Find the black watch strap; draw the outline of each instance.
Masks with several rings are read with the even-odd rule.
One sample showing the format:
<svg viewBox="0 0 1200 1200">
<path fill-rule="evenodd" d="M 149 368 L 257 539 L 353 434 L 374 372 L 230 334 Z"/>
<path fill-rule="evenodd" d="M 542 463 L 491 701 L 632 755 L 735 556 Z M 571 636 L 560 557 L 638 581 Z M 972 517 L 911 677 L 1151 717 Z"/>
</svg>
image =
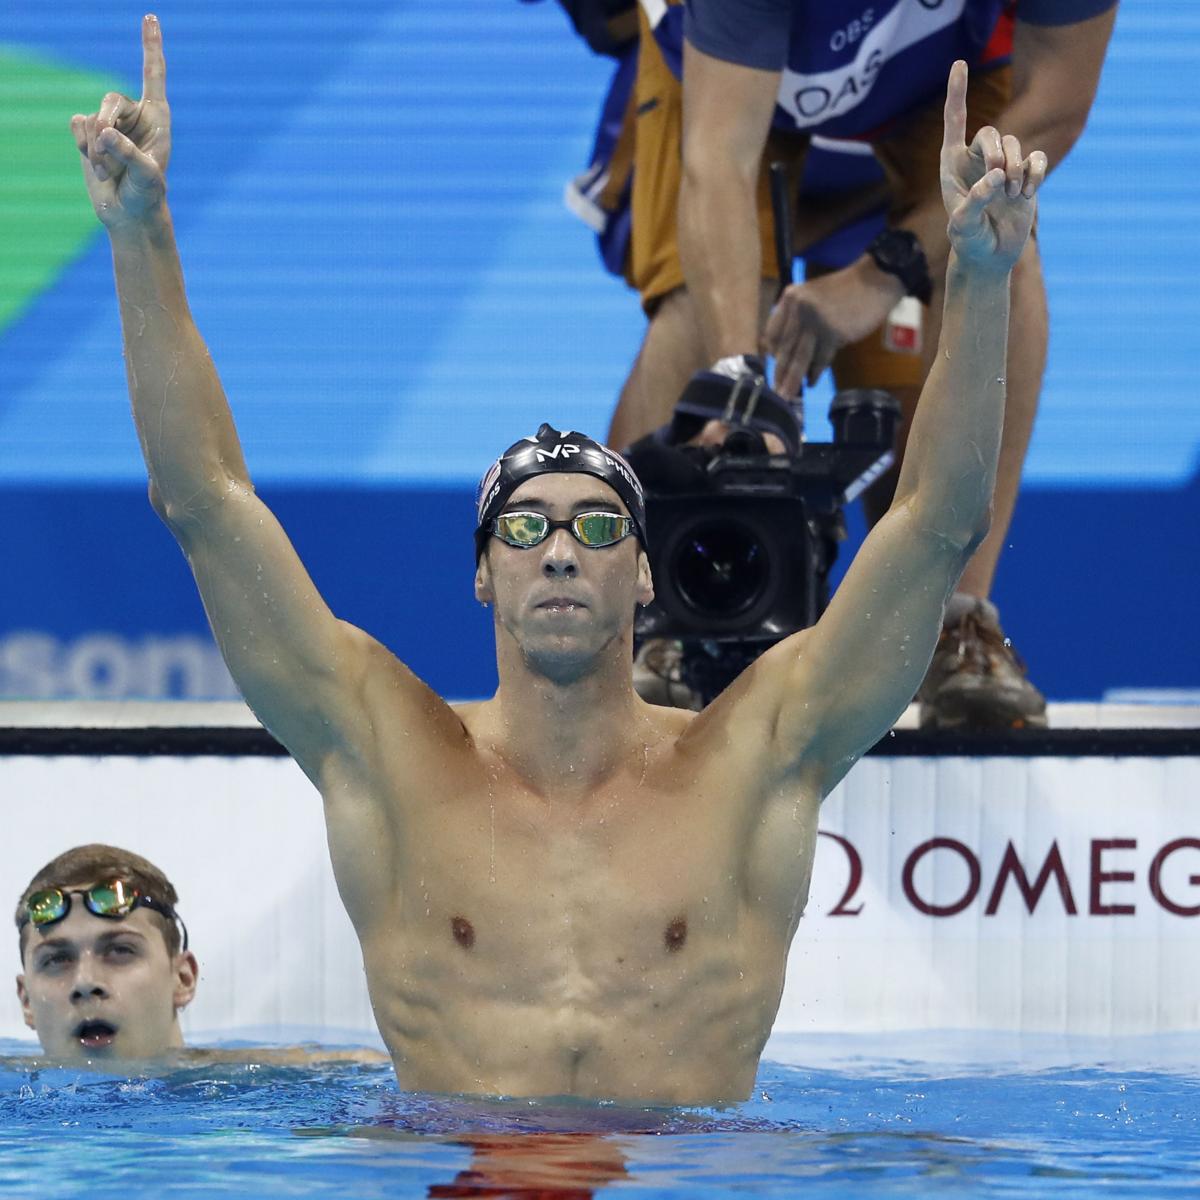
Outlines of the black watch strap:
<svg viewBox="0 0 1200 1200">
<path fill-rule="evenodd" d="M 900 279 L 907 295 L 913 296 L 925 304 L 929 304 L 932 293 L 932 282 L 924 252 L 916 235 L 907 230 L 895 229 L 885 229 L 874 238 L 867 248 L 867 252 L 880 270 L 893 275 Z"/>
</svg>

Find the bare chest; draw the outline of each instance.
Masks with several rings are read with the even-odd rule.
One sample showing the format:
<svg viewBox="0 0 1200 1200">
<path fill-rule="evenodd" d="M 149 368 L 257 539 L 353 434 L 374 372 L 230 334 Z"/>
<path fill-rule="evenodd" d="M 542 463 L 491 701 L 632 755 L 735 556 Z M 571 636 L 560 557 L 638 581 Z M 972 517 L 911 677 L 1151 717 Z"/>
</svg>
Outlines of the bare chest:
<svg viewBox="0 0 1200 1200">
<path fill-rule="evenodd" d="M 721 781 L 676 780 L 666 786 L 606 791 L 582 800 L 539 797 L 499 782 L 437 801 L 410 820 L 395 878 L 393 929 L 404 929 L 412 941 L 432 953 L 457 952 L 451 959 L 474 971 L 529 972 L 530 984 L 573 967 L 593 976 L 615 966 L 652 970 L 692 958 L 707 941 L 732 935 L 738 924 L 744 892 L 748 833 L 740 806 Z"/>
<path fill-rule="evenodd" d="M 573 1073 L 604 1063 L 608 1072 L 656 1062 L 668 1047 L 692 1046 L 691 1070 L 713 1061 L 740 1062 L 761 1042 L 777 1001 L 788 931 L 753 899 L 748 864 L 756 827 L 747 798 L 736 790 L 736 781 L 709 770 L 703 780 L 677 773 L 579 799 L 538 796 L 497 779 L 432 799 L 406 819 L 389 898 L 390 912 L 364 947 L 376 1013 L 393 1053 L 424 1087 L 452 1086 L 431 1071 L 459 1058 L 462 1071 L 493 1069 L 496 1078 L 485 1088 L 547 1094 L 584 1087 Z M 538 1063 L 536 1081 L 525 1076 Z"/>
</svg>

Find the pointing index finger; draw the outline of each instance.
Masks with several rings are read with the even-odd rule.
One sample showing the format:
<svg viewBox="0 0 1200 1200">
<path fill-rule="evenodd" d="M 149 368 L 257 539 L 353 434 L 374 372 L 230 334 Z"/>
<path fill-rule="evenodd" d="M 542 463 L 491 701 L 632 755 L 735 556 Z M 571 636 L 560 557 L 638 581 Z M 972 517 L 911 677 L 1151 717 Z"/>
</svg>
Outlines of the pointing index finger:
<svg viewBox="0 0 1200 1200">
<path fill-rule="evenodd" d="M 966 119 L 967 66 L 964 60 L 958 60 L 952 66 L 948 81 L 944 115 L 944 148 L 965 147 Z"/>
<path fill-rule="evenodd" d="M 163 54 L 161 29 L 157 16 L 148 13 L 143 19 L 142 30 L 143 60 L 143 90 L 142 99 L 149 101 L 165 101 L 165 60 Z"/>
</svg>

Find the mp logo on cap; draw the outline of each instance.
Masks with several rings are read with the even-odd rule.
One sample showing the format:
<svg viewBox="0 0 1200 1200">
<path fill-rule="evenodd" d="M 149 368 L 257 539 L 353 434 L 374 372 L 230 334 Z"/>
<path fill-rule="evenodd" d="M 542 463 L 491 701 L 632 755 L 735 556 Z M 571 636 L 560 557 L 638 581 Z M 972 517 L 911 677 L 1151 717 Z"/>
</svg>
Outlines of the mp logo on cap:
<svg viewBox="0 0 1200 1200">
<path fill-rule="evenodd" d="M 552 450 L 547 451 L 539 448 L 535 451 L 538 462 L 559 458 L 561 453 L 561 457 L 565 459 L 580 452 L 580 448 L 577 444 L 561 443 L 554 446 Z"/>
</svg>

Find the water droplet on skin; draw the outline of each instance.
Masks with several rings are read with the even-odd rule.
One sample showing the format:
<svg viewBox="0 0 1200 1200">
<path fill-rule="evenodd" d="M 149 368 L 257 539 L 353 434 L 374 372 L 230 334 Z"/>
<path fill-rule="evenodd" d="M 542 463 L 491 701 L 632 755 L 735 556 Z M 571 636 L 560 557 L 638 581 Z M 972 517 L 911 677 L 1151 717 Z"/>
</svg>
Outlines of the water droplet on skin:
<svg viewBox="0 0 1200 1200">
<path fill-rule="evenodd" d="M 496 880 L 495 829 L 495 805 L 494 798 L 490 796 L 491 801 L 490 806 L 490 846 L 489 869 L 489 883 L 495 884 Z"/>
</svg>

